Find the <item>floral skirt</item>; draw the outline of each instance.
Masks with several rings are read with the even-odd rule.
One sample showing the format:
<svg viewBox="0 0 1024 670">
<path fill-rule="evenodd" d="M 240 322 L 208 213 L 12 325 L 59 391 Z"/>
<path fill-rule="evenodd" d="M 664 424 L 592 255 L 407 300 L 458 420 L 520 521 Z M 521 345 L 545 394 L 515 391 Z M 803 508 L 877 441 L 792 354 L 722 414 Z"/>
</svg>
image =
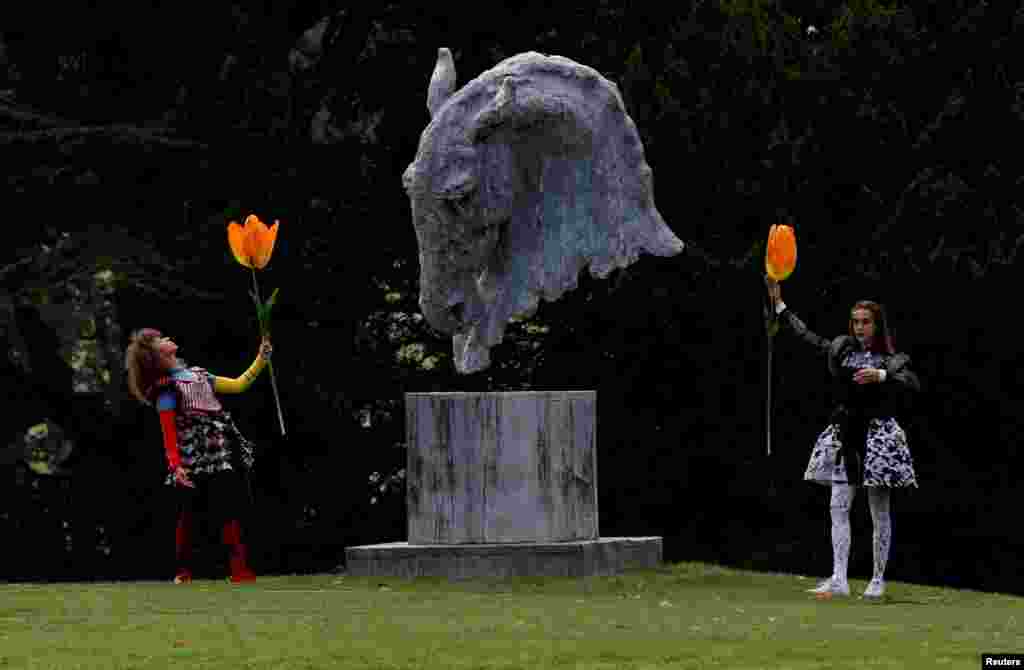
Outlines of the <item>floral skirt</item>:
<svg viewBox="0 0 1024 670">
<path fill-rule="evenodd" d="M 241 434 L 227 411 L 223 410 L 218 412 L 200 412 L 176 413 L 175 419 L 181 462 L 191 478 L 201 478 L 219 472 L 251 468 L 254 462 L 254 445 Z M 174 485 L 173 472 L 164 480 L 166 485 Z"/>
<path fill-rule="evenodd" d="M 917 487 L 916 477 L 905 433 L 894 418 L 870 418 L 867 433 L 867 448 L 864 457 L 863 485 L 869 487 Z M 848 483 L 847 473 L 839 453 L 842 445 L 839 424 L 830 424 L 819 436 L 812 451 L 804 476 L 804 480 L 825 485 L 836 483 Z"/>
</svg>

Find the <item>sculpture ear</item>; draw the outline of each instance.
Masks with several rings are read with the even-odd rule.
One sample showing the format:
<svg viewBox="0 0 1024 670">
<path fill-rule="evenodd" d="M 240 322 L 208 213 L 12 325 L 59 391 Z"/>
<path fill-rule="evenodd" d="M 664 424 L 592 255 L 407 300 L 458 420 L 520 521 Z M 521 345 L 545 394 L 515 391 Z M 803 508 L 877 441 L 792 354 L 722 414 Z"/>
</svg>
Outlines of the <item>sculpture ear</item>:
<svg viewBox="0 0 1024 670">
<path fill-rule="evenodd" d="M 438 59 L 428 87 L 427 106 L 431 119 L 435 116 L 439 110 L 455 91 L 456 75 L 453 58 L 449 49 L 441 47 L 438 51 Z"/>
</svg>

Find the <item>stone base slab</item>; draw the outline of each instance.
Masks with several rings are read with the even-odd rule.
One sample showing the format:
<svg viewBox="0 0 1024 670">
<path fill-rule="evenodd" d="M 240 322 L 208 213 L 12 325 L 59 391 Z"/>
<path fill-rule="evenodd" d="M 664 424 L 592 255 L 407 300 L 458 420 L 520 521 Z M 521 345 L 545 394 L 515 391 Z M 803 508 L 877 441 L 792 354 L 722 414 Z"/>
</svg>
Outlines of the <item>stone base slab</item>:
<svg viewBox="0 0 1024 670">
<path fill-rule="evenodd" d="M 346 572 L 353 576 L 388 576 L 410 578 L 421 576 L 442 576 L 453 580 L 479 578 L 499 578 L 519 576 L 556 576 L 573 577 L 614 575 L 629 569 L 657 568 L 661 563 L 663 554 L 662 537 L 613 537 L 582 541 L 538 543 L 531 542 L 490 544 L 418 545 L 402 542 L 346 547 Z"/>
</svg>

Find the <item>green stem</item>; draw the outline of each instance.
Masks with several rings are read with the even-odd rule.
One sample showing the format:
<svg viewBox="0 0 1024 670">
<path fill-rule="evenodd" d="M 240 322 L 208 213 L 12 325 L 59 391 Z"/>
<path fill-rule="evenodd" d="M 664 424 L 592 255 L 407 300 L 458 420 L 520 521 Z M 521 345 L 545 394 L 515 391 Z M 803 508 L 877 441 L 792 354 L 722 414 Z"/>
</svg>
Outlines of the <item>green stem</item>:
<svg viewBox="0 0 1024 670">
<path fill-rule="evenodd" d="M 766 409 L 766 425 L 767 447 L 767 455 L 771 456 L 771 401 L 772 379 L 772 359 L 773 337 L 769 336 L 768 341 L 768 377 Z"/>
<path fill-rule="evenodd" d="M 771 403 L 772 385 L 773 380 L 772 375 L 772 361 L 774 334 L 773 330 L 777 320 L 776 309 L 776 304 L 774 296 L 769 296 L 768 305 L 769 312 L 768 335 L 768 355 L 767 378 L 766 419 L 766 429 L 767 455 L 771 456 L 771 413 L 772 407 Z"/>
<path fill-rule="evenodd" d="M 252 275 L 254 287 L 254 293 L 256 297 L 258 308 L 259 310 L 259 305 L 262 305 L 262 300 L 259 291 L 255 268 L 251 268 Z M 257 312 L 258 317 L 260 332 L 261 336 L 265 334 L 264 329 L 264 325 L 261 318 L 259 318 L 259 311 Z"/>
<path fill-rule="evenodd" d="M 286 434 L 278 391 L 276 384 L 276 379 L 271 361 L 267 361 L 267 365 L 270 375 L 279 421 L 282 437 Z M 255 268 L 251 268 L 255 293 L 258 304 L 262 306 L 262 300 L 259 291 Z M 260 325 L 261 336 L 268 336 L 266 324 L 260 318 Z"/>
</svg>

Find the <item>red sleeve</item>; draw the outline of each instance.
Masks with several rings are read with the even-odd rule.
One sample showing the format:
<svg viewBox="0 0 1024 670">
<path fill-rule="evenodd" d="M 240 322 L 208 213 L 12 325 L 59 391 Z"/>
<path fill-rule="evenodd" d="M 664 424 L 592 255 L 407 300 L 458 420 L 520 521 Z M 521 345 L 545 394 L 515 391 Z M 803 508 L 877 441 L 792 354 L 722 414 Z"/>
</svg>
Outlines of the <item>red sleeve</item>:
<svg viewBox="0 0 1024 670">
<path fill-rule="evenodd" d="M 174 419 L 174 410 L 164 410 L 159 413 L 161 426 L 163 431 L 163 438 L 164 446 L 168 461 L 169 469 L 174 470 L 180 463 L 180 455 L 178 450 L 176 429 Z"/>
</svg>

